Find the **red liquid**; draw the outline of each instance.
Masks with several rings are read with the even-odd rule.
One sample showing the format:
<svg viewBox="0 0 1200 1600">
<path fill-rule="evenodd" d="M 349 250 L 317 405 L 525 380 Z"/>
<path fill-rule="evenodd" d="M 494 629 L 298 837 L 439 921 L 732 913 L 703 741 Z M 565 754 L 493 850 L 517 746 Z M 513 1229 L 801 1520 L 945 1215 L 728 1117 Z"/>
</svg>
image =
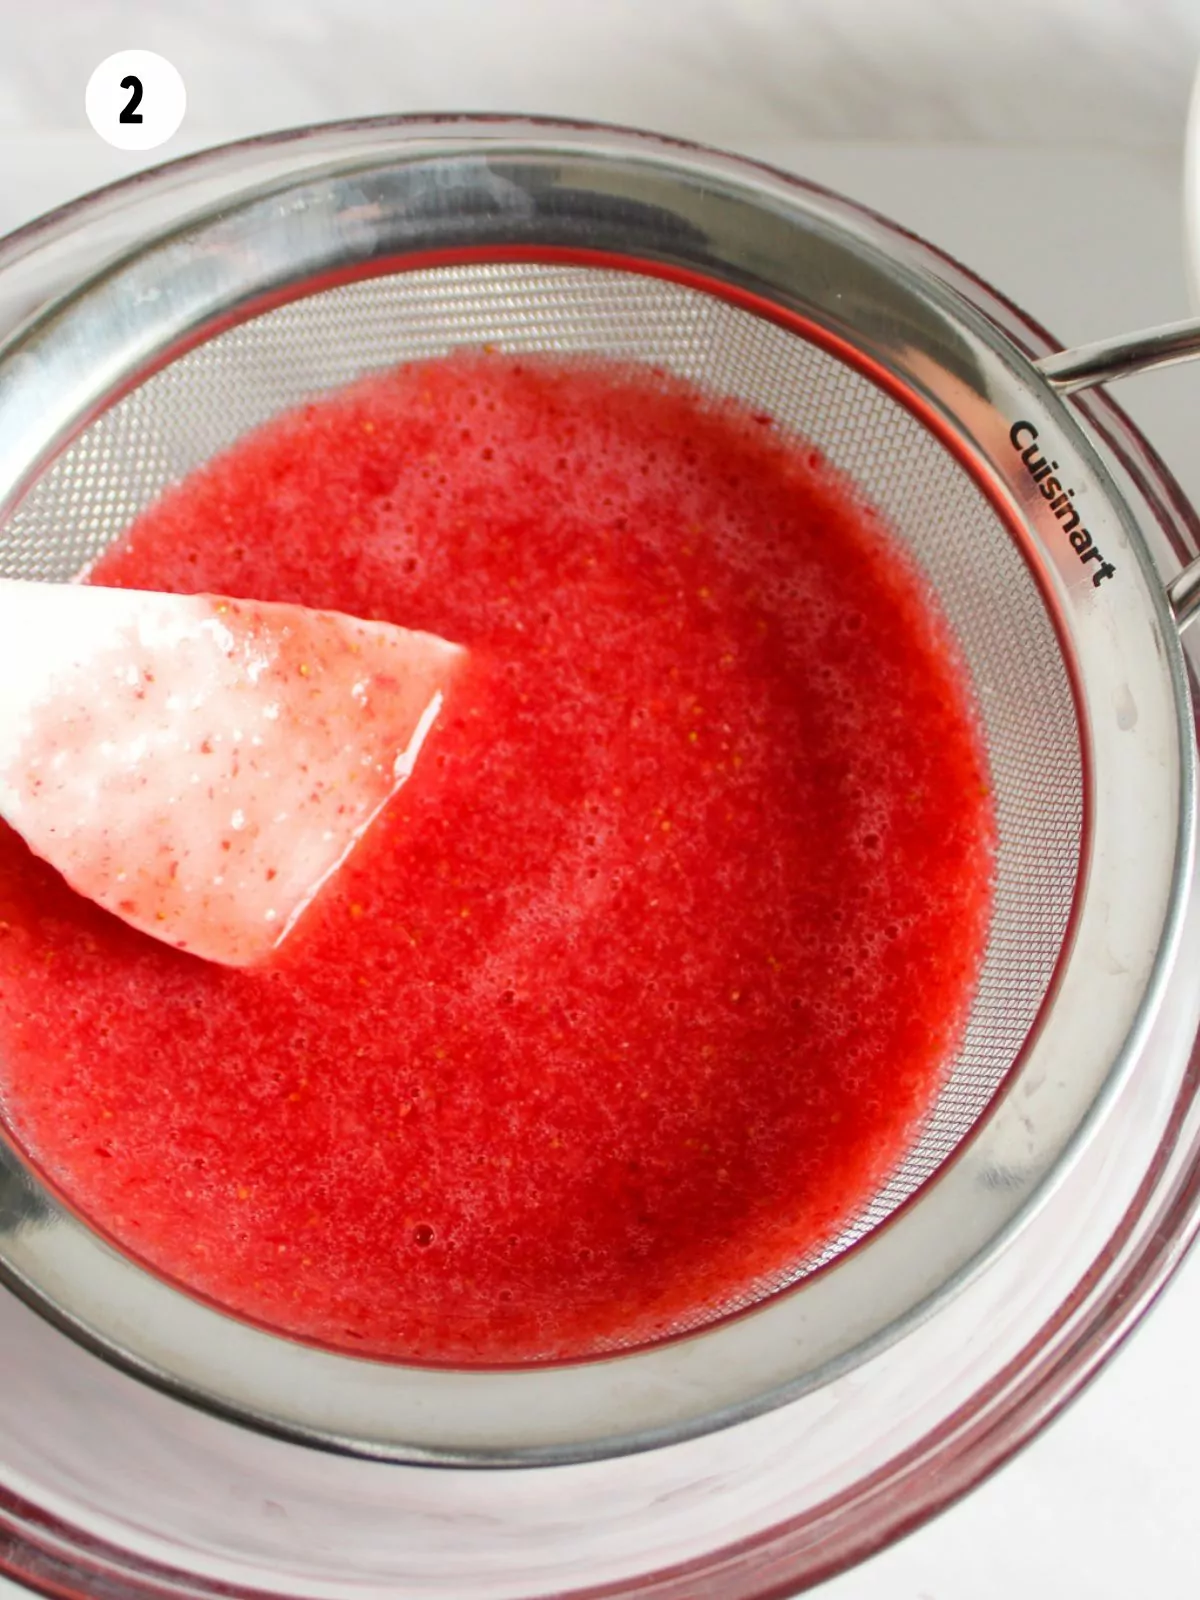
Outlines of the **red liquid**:
<svg viewBox="0 0 1200 1600">
<path fill-rule="evenodd" d="M 267 968 L 230 971 L 166 949 L 75 896 L 9 834 L 0 839 L 0 1086 L 11 1128 L 70 1200 L 132 1253 L 227 1308 L 306 1339 L 402 1359 L 490 1362 L 576 1355 L 703 1316 L 781 1272 L 851 1215 L 902 1154 L 938 1089 L 977 977 L 989 909 L 993 822 L 986 769 L 956 655 L 915 577 L 879 524 L 803 446 L 783 441 L 765 421 L 707 403 L 686 387 L 631 372 L 484 356 L 415 365 L 275 422 L 164 498 L 95 572 L 103 582 L 301 602 L 432 631 L 469 647 L 473 658 L 413 777 Z"/>
</svg>

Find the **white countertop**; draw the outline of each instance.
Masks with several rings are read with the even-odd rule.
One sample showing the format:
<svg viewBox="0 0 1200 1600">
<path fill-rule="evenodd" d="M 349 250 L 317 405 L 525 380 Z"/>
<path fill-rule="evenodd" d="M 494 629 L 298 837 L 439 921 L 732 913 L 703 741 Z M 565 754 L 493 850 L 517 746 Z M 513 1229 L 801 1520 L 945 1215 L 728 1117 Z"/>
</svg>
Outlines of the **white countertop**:
<svg viewBox="0 0 1200 1600">
<path fill-rule="evenodd" d="M 1194 1600 L 1200 1589 L 1200 1385 L 1194 1376 L 1200 1320 L 1200 1257 L 1193 1257 L 1143 1329 L 1079 1402 L 1025 1453 L 953 1510 L 900 1544 L 821 1589 L 822 1600 L 1128 1600 Z M 1175 157 L 1152 145 L 1141 150 L 800 142 L 765 133 L 741 140 L 742 148 L 841 190 L 902 221 L 978 270 L 1068 343 L 1187 315 Z M 133 169 L 133 162 L 83 132 L 6 133 L 0 94 L 0 233 L 78 192 Z M 1199 364 L 1128 382 L 1119 394 L 1195 499 L 1200 501 L 1200 368 Z M 171 142 L 163 156 L 215 141 L 220 134 L 193 130 Z M 18 1594 L 0 1579 L 0 1595 Z"/>
<path fill-rule="evenodd" d="M 39 131 L 81 124 L 82 85 L 101 58 L 130 46 L 158 51 L 175 63 L 187 82 L 190 123 L 240 133 L 395 110 L 461 109 L 539 112 L 654 127 L 729 148 L 767 139 L 969 140 L 978 143 L 1052 143 L 1147 148 L 1176 141 L 1200 39 L 1200 9 L 1193 0 L 914 0 L 470 0 L 206 0 L 185 4 L 151 0 L 53 0 L 48 6 L 0 0 L 0 131 Z"/>
</svg>

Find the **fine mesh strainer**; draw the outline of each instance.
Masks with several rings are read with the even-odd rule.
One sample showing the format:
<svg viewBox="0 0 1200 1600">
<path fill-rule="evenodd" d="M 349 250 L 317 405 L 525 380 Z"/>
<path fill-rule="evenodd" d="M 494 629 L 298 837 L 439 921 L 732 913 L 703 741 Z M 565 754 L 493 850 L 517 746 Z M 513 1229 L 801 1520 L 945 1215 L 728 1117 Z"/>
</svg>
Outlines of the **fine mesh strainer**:
<svg viewBox="0 0 1200 1600">
<path fill-rule="evenodd" d="M 623 134 L 460 123 L 265 181 L 138 244 L 26 323 L 0 352 L 0 576 L 69 581 L 166 486 L 268 416 L 372 370 L 466 345 L 610 356 L 667 368 L 767 413 L 814 443 L 883 513 L 932 582 L 966 657 L 986 739 L 999 825 L 994 911 L 983 973 L 962 1046 L 927 1125 L 908 1158 L 834 1242 L 702 1326 L 679 1326 L 670 1340 L 593 1361 L 488 1373 L 402 1367 L 309 1349 L 218 1314 L 117 1254 L 44 1190 L 15 1147 L 1 1150 L 0 1260 L 12 1286 L 86 1342 L 181 1396 L 295 1439 L 400 1460 L 504 1464 L 581 1460 L 683 1438 L 796 1398 L 898 1337 L 991 1262 L 1103 1119 L 1154 1015 L 1171 970 L 1191 871 L 1194 748 L 1179 628 L 1190 602 L 1186 576 L 1168 601 L 1134 516 L 1062 391 L 1172 354 L 1170 339 L 1052 359 L 1039 365 L 900 240 L 817 193 L 762 170 Z"/>
<path fill-rule="evenodd" d="M 1081 837 L 1083 781 L 1074 702 L 1055 633 L 1028 567 L 984 496 L 944 447 L 888 394 L 819 347 L 701 289 L 602 267 L 501 263 L 418 269 L 316 292 L 214 337 L 160 371 L 96 419 L 30 488 L 0 534 L 1 575 L 64 582 L 90 563 L 162 489 L 273 414 L 379 367 L 443 353 L 459 344 L 611 356 L 675 370 L 716 393 L 738 398 L 812 441 L 881 509 L 921 560 L 964 647 L 979 696 L 996 788 L 999 847 L 991 942 L 966 1038 L 923 1135 L 904 1164 L 839 1237 L 778 1282 L 760 1285 L 754 1299 L 830 1260 L 893 1212 L 937 1169 L 981 1116 L 1025 1041 L 1054 971 L 1073 903 Z M 1023 700 L 1029 686 L 1038 684 L 1041 709 L 1033 721 Z"/>
</svg>

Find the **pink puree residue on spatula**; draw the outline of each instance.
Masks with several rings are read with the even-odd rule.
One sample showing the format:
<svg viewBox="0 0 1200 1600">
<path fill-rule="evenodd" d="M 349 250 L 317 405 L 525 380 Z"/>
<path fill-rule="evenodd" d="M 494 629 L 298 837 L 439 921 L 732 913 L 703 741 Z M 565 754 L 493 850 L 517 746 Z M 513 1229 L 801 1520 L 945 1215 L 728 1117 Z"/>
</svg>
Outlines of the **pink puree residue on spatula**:
<svg viewBox="0 0 1200 1600">
<path fill-rule="evenodd" d="M 69 585 L 3 584 L 15 620 L 3 646 L 5 681 L 0 700 L 0 814 L 77 890 L 146 933 L 198 956 L 236 967 L 257 963 L 278 945 L 411 770 L 466 652 L 434 635 L 297 606 Z"/>
</svg>

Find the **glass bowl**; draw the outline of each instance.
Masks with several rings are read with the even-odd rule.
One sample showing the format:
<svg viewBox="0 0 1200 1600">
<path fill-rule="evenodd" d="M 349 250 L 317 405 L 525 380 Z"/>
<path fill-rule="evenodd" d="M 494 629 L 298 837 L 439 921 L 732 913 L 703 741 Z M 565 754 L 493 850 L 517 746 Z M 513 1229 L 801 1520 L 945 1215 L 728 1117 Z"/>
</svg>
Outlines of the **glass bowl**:
<svg viewBox="0 0 1200 1600">
<path fill-rule="evenodd" d="M 271 1596 L 375 1600 L 531 1600 L 552 1596 L 650 1596 L 665 1600 L 758 1600 L 795 1593 L 873 1552 L 952 1502 L 1031 1438 L 1098 1370 L 1169 1280 L 1196 1228 L 1200 1114 L 1194 1105 L 1200 991 L 1186 978 L 1200 952 L 1200 907 L 1191 895 L 1172 978 L 1136 1059 L 1077 1157 L 1000 1254 L 902 1337 L 781 1408 L 710 1434 L 623 1457 L 525 1469 L 426 1467 L 341 1455 L 266 1435 L 138 1381 L 39 1316 L 13 1294 L 0 1290 L 0 1571 L 40 1591 L 61 1596 Z M 284 133 L 189 157 L 77 201 L 0 242 L 0 333 L 137 241 L 198 210 L 325 162 L 399 152 L 419 139 L 487 140 L 515 132 L 553 153 L 556 142 L 621 138 L 610 130 L 452 118 L 383 119 Z M 1082 415 L 1167 577 L 1200 551 L 1200 525 L 1160 461 L 1107 396 L 1081 399 Z M 1044 331 L 967 271 L 903 231 L 832 196 L 822 202 L 922 265 L 1035 358 L 1056 348 Z M 0 1190 L 0 1229 L 13 1223 L 17 1201 Z M 641 138 L 668 159 L 683 146 Z M 689 164 L 727 162 L 688 147 Z M 802 194 L 812 187 L 775 173 Z"/>
</svg>

